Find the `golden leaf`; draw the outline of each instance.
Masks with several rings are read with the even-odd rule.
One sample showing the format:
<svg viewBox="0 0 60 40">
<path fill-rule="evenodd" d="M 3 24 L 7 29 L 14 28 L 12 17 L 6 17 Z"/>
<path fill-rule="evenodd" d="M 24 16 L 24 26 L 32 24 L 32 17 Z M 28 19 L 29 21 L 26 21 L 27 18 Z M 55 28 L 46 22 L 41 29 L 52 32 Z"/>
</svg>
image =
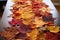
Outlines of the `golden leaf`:
<svg viewBox="0 0 60 40">
<path fill-rule="evenodd" d="M 45 22 L 40 18 L 38 17 L 35 17 L 35 22 L 32 23 L 36 24 L 36 27 L 41 27 L 45 24 L 47 23 Z"/>
<path fill-rule="evenodd" d="M 27 33 L 27 36 L 31 38 L 31 40 L 36 40 L 37 38 L 37 36 L 39 32 L 37 29 L 32 30 L 30 33 Z"/>
<path fill-rule="evenodd" d="M 50 32 L 57 33 L 60 31 L 59 29 L 60 27 L 54 26 L 48 26 L 47 28 Z"/>
<path fill-rule="evenodd" d="M 50 8 L 43 7 L 39 9 L 39 10 L 43 12 L 47 12 L 50 13 L 51 9 Z"/>
<path fill-rule="evenodd" d="M 33 20 L 31 19 L 27 19 L 23 20 L 23 23 L 26 25 L 31 24 L 29 23 Z"/>
<path fill-rule="evenodd" d="M 25 13 L 20 16 L 24 19 L 27 19 L 35 17 L 34 16 L 34 14 L 30 13 L 26 13 L 25 15 Z"/>
<path fill-rule="evenodd" d="M 43 0 L 34 0 L 38 3 L 42 3 Z"/>
</svg>

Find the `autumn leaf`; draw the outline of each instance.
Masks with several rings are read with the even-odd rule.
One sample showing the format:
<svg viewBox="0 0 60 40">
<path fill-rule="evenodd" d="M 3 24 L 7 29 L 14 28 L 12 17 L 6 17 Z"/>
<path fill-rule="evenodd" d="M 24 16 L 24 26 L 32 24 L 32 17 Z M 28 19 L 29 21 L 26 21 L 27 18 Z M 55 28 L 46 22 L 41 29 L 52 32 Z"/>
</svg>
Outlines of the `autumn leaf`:
<svg viewBox="0 0 60 40">
<path fill-rule="evenodd" d="M 26 19 L 33 18 L 34 14 L 30 13 L 25 13 L 27 14 L 23 14 L 20 16 L 24 19 Z"/>
<path fill-rule="evenodd" d="M 23 23 L 26 25 L 29 25 L 32 20 L 33 19 L 26 19 L 24 21 L 23 19 Z"/>
<path fill-rule="evenodd" d="M 35 22 L 32 23 L 36 24 L 36 27 L 41 27 L 47 23 L 45 22 L 40 18 L 39 17 L 35 17 Z"/>
<path fill-rule="evenodd" d="M 60 31 L 59 29 L 60 27 L 54 26 L 48 26 L 47 28 L 50 32 L 57 33 Z"/>
<path fill-rule="evenodd" d="M 36 40 L 37 38 L 37 36 L 39 32 L 37 29 L 32 30 L 30 33 L 27 33 L 27 36 L 31 38 L 30 40 Z"/>
</svg>

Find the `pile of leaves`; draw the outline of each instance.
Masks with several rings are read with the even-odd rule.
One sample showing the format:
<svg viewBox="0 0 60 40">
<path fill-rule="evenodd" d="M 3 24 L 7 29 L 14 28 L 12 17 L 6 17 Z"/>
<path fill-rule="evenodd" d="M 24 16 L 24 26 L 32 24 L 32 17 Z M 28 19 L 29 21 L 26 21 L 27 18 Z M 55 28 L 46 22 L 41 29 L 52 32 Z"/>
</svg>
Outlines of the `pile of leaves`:
<svg viewBox="0 0 60 40">
<path fill-rule="evenodd" d="M 51 10 L 48 5 L 43 2 L 43 0 L 13 0 L 14 4 L 12 5 L 12 9 L 10 9 L 12 13 L 12 14 L 8 16 L 13 18 L 11 19 L 13 20 L 9 21 L 9 24 L 12 26 L 10 27 L 5 28 L 5 31 L 1 33 L 1 37 L 2 35 L 5 39 L 6 37 L 6 40 L 60 40 L 60 27 L 58 27 L 54 26 L 54 18 L 52 17 Z"/>
</svg>

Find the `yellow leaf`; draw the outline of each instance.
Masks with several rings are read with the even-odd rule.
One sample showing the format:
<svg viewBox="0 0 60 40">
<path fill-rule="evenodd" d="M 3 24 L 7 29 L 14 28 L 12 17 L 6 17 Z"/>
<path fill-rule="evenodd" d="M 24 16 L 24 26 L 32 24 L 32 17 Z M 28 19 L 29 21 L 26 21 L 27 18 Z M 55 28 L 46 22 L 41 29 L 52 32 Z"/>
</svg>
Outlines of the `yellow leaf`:
<svg viewBox="0 0 60 40">
<path fill-rule="evenodd" d="M 25 15 L 25 13 L 20 16 L 24 19 L 27 19 L 35 17 L 34 16 L 34 14 L 32 13 L 26 13 Z"/>
<path fill-rule="evenodd" d="M 46 12 L 50 13 L 51 9 L 49 8 L 43 7 L 38 10 L 41 10 L 42 12 Z"/>
<path fill-rule="evenodd" d="M 33 20 L 31 19 L 27 19 L 23 20 L 23 23 L 26 25 L 31 24 L 29 23 Z"/>
<path fill-rule="evenodd" d="M 36 40 L 37 38 L 37 36 L 39 32 L 37 29 L 32 30 L 30 33 L 27 33 L 27 36 L 31 38 L 31 40 Z"/>
<path fill-rule="evenodd" d="M 47 28 L 50 32 L 57 33 L 60 31 L 59 29 L 60 27 L 52 26 L 48 26 Z"/>
<path fill-rule="evenodd" d="M 45 24 L 46 24 L 43 20 L 38 17 L 35 17 L 35 22 L 32 23 L 36 24 L 36 27 L 41 27 Z"/>
<path fill-rule="evenodd" d="M 34 0 L 38 3 L 42 3 L 42 0 Z"/>
</svg>

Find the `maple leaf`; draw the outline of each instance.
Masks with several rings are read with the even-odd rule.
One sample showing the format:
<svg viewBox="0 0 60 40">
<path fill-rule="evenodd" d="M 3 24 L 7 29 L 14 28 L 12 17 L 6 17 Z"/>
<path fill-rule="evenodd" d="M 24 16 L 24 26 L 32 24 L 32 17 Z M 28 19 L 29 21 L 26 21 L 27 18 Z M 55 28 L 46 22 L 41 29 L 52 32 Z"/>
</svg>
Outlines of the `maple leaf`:
<svg viewBox="0 0 60 40">
<path fill-rule="evenodd" d="M 36 40 L 37 38 L 37 36 L 39 32 L 37 29 L 32 30 L 30 33 L 27 33 L 27 36 L 31 38 L 30 40 Z"/>
<path fill-rule="evenodd" d="M 47 23 L 45 22 L 40 18 L 39 17 L 35 17 L 35 22 L 32 23 L 36 24 L 36 27 L 41 27 Z"/>
<path fill-rule="evenodd" d="M 54 26 L 48 26 L 47 28 L 50 32 L 57 33 L 60 31 L 59 29 L 60 27 Z"/>
<path fill-rule="evenodd" d="M 32 21 L 32 19 L 26 19 L 24 21 L 23 19 L 23 23 L 26 25 L 29 25 Z"/>
<path fill-rule="evenodd" d="M 38 10 L 40 10 L 44 12 L 46 12 L 50 13 L 51 9 L 49 7 L 45 8 L 47 7 L 43 7 Z"/>
<path fill-rule="evenodd" d="M 34 16 L 34 14 L 30 13 L 25 13 L 27 14 L 23 14 L 20 16 L 24 19 L 27 19 L 35 17 Z"/>
</svg>

